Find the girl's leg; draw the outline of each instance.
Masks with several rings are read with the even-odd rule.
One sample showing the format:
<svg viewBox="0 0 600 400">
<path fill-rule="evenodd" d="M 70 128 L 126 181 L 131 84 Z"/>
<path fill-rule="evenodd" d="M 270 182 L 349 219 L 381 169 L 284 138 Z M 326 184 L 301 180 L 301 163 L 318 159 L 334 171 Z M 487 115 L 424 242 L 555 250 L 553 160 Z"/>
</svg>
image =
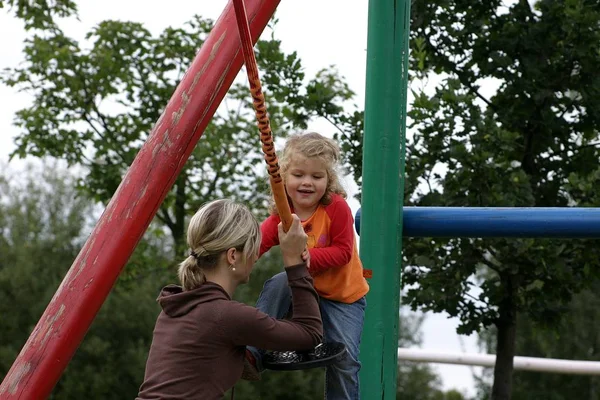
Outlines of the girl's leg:
<svg viewBox="0 0 600 400">
<path fill-rule="evenodd" d="M 366 300 L 364 297 L 351 304 L 331 301 L 321 298 L 320 302 L 324 333 L 324 342 L 340 342 L 345 344 L 348 352 L 344 359 L 327 367 L 326 372 L 326 387 L 325 400 L 354 400 L 360 398 L 359 383 L 359 372 L 361 365 L 359 361 L 359 352 L 360 342 L 363 326 Z"/>
<path fill-rule="evenodd" d="M 256 308 L 270 316 L 279 319 L 283 319 L 289 311 L 292 301 L 291 289 L 289 288 L 287 276 L 285 272 L 282 272 L 275 275 L 266 281 L 265 282 L 256 304 Z"/>
<path fill-rule="evenodd" d="M 281 272 L 266 281 L 260 294 L 256 304 L 256 308 L 270 316 L 277 319 L 283 319 L 288 313 L 292 304 L 291 295 L 291 291 L 288 284 L 287 276 L 285 272 Z M 247 348 L 252 354 L 256 360 L 256 366 L 259 371 L 263 370 L 261 362 L 263 351 L 249 345 Z"/>
</svg>

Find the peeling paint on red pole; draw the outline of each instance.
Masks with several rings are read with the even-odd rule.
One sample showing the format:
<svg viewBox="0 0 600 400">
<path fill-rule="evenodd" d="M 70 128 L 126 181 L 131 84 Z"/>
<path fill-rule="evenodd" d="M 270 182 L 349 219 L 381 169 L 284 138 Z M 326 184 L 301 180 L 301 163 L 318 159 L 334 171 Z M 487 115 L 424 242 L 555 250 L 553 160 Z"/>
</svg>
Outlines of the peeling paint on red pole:
<svg viewBox="0 0 600 400">
<path fill-rule="evenodd" d="M 229 2 L 212 31 L 200 50 L 123 180 L 20 353 L 0 386 L 0 399 L 43 399 L 48 397 L 81 342 L 94 318 L 175 180 L 241 67 L 243 61 L 240 49 L 240 43 L 233 6 Z M 252 38 L 255 43 L 279 4 L 279 0 L 246 0 Z"/>
</svg>

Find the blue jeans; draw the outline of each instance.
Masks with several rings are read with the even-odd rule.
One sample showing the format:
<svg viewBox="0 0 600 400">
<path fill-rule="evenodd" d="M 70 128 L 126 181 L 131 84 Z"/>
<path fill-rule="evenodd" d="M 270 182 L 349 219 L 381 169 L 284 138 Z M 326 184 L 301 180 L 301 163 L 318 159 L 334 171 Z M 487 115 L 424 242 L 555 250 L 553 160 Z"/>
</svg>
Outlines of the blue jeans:
<svg viewBox="0 0 600 400">
<path fill-rule="evenodd" d="M 363 297 L 354 303 L 348 304 L 320 298 L 320 308 L 322 316 L 324 335 L 324 342 L 340 342 L 346 345 L 348 353 L 343 359 L 334 364 L 327 366 L 326 371 L 326 381 L 325 400 L 355 400 L 360 398 L 359 383 L 359 372 L 361 365 L 359 358 L 360 341 L 363 327 L 366 299 Z M 288 285 L 286 273 L 282 272 L 267 280 L 257 302 L 256 307 L 263 312 L 277 319 L 282 319 L 289 312 L 291 304 L 291 291 Z M 262 371 L 261 357 L 264 352 L 252 347 L 248 347 L 257 360 L 257 367 Z"/>
</svg>

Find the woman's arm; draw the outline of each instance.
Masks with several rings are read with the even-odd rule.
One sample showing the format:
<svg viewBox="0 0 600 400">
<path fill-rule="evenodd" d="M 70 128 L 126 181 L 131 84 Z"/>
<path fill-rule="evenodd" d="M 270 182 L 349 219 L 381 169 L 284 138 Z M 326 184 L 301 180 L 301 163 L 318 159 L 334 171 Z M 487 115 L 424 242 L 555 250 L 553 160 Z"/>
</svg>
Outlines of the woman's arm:
<svg viewBox="0 0 600 400">
<path fill-rule="evenodd" d="M 278 224 L 278 236 L 288 281 L 292 294 L 293 318 L 288 321 L 282 321 L 272 318 L 256 309 L 239 304 L 232 309 L 228 319 L 231 331 L 231 337 L 236 345 L 252 345 L 263 349 L 284 350 L 299 350 L 310 349 L 320 342 L 323 334 L 321 317 L 318 302 L 318 296 L 313 286 L 313 282 L 306 264 L 302 259 L 302 254 L 306 246 L 307 237 L 297 215 L 292 214 L 293 220 L 288 232 L 284 232 L 282 224 Z"/>
<path fill-rule="evenodd" d="M 230 336 L 235 345 L 249 345 L 268 350 L 307 350 L 312 348 L 322 341 L 323 330 L 318 301 L 318 296 L 313 286 L 312 278 L 309 274 L 305 262 L 296 266 L 286 268 L 289 285 L 292 293 L 293 315 L 292 320 L 277 320 L 254 308 L 240 303 L 231 302 L 231 305 L 223 316 L 222 324 L 223 334 Z"/>
</svg>

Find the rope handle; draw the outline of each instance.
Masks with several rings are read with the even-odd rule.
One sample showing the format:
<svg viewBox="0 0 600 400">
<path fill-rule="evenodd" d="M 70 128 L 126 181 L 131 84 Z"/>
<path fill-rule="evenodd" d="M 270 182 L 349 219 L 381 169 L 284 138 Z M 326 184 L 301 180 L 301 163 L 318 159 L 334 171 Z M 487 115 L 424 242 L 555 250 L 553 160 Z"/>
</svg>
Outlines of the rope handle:
<svg viewBox="0 0 600 400">
<path fill-rule="evenodd" d="M 233 0 L 234 6 L 241 43 L 242 51 L 244 57 L 258 128 L 260 132 L 260 138 L 269 176 L 274 199 L 278 211 L 282 222 L 284 231 L 287 232 L 292 224 L 292 216 L 279 166 L 278 160 L 275 148 L 264 96 L 259 76 L 248 23 L 245 6 L 243 0 Z"/>
</svg>

